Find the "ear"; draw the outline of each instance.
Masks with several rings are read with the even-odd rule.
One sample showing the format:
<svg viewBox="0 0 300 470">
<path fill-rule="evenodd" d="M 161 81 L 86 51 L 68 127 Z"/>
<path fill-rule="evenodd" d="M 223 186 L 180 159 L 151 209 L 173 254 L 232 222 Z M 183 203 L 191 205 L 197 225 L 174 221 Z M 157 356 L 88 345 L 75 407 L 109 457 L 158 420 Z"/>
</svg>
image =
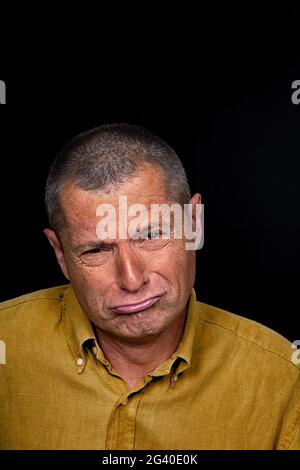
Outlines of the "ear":
<svg viewBox="0 0 300 470">
<path fill-rule="evenodd" d="M 48 228 L 45 228 L 43 232 L 46 236 L 51 246 L 53 247 L 57 261 L 65 277 L 69 280 L 70 280 L 68 273 L 64 255 L 61 243 L 58 238 L 54 231 Z"/>
<path fill-rule="evenodd" d="M 191 198 L 190 203 L 191 205 L 192 203 L 192 222 L 193 230 L 195 231 L 197 227 L 196 219 L 197 215 L 197 204 L 201 204 L 201 195 L 198 193 L 197 193 Z"/>
</svg>

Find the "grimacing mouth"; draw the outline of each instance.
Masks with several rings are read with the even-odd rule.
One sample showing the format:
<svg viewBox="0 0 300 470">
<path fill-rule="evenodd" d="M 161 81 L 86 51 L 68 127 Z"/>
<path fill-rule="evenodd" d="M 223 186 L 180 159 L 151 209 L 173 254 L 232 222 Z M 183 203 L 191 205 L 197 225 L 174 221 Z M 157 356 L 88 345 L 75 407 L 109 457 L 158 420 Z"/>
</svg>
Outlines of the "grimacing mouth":
<svg viewBox="0 0 300 470">
<path fill-rule="evenodd" d="M 113 305 L 113 306 L 109 308 L 117 313 L 124 314 L 126 314 L 134 313 L 145 310 L 151 307 L 158 302 L 158 300 L 165 294 L 163 293 L 161 294 L 157 294 L 153 296 L 149 297 L 148 297 L 137 302 L 133 302 L 126 304 L 121 304 Z"/>
</svg>

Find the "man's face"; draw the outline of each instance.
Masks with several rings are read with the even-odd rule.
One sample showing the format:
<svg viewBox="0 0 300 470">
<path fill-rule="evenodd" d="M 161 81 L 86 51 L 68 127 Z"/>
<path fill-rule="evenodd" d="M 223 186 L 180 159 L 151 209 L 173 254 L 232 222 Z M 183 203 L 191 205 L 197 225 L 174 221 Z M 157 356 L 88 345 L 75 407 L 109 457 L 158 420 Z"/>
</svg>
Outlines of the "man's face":
<svg viewBox="0 0 300 470">
<path fill-rule="evenodd" d="M 127 196 L 127 205 L 142 203 L 147 207 L 146 214 L 150 213 L 151 204 L 170 203 L 166 194 L 164 180 L 160 171 L 150 165 L 144 165 L 142 170 L 117 189 L 109 192 L 93 191 L 85 191 L 72 184 L 66 186 L 61 195 L 61 202 L 67 223 L 60 235 L 61 245 L 55 233 L 48 229 L 44 231 L 55 250 L 58 261 L 66 277 L 70 280 L 80 304 L 89 318 L 97 328 L 115 337 L 130 340 L 141 340 L 158 335 L 167 329 L 176 320 L 184 314 L 195 276 L 195 252 L 185 250 L 185 239 L 162 239 L 160 234 L 154 234 L 155 239 L 120 239 L 119 234 L 119 196 Z M 116 207 L 116 218 L 117 237 L 112 239 L 99 240 L 96 229 L 99 218 L 96 214 L 97 208 L 104 203 Z M 199 202 L 200 195 L 195 195 L 191 202 Z M 133 219 L 128 215 L 128 223 Z M 146 224 L 142 229 L 148 231 Z"/>
</svg>

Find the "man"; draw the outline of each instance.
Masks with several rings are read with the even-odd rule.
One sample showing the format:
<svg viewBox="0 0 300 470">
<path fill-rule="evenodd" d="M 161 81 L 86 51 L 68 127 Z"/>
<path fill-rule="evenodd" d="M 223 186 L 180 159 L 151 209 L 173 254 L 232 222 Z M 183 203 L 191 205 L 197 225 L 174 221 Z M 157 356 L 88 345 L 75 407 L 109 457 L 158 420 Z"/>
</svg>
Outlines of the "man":
<svg viewBox="0 0 300 470">
<path fill-rule="evenodd" d="M 50 226 L 45 233 L 54 250 L 59 265 L 70 284 L 29 294 L 2 304 L 0 315 L 0 338 L 6 345 L 6 362 L 0 366 L 1 431 L 0 446 L 4 449 L 300 449 L 300 369 L 291 361 L 291 344 L 275 332 L 252 321 L 197 301 L 194 289 L 196 251 L 187 247 L 187 235 L 177 236 L 178 225 L 174 216 L 168 218 L 169 232 L 165 237 L 165 218 L 152 218 L 152 207 L 156 205 L 189 204 L 192 228 L 196 226 L 200 195 L 191 196 L 184 169 L 175 153 L 167 144 L 144 129 L 124 124 L 100 127 L 75 137 L 58 155 L 49 173 L 46 190 L 46 202 Z M 130 209 L 140 207 L 138 214 Z"/>
</svg>

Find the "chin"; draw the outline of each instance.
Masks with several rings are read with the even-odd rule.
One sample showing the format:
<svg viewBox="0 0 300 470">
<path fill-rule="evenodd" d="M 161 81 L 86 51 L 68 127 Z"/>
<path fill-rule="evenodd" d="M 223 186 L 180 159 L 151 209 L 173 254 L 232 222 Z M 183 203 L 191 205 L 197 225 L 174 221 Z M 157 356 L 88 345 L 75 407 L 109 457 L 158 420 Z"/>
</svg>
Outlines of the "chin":
<svg viewBox="0 0 300 470">
<path fill-rule="evenodd" d="M 145 319 L 137 316 L 141 316 L 141 314 L 137 314 L 134 319 L 132 318 L 133 321 L 128 321 L 124 322 L 124 318 L 122 321 L 114 331 L 114 334 L 120 338 L 136 340 L 144 340 L 151 337 L 159 335 L 167 326 L 164 321 L 163 323 L 157 319 Z"/>
<path fill-rule="evenodd" d="M 162 331 L 157 331 L 151 330 L 153 331 L 146 331 L 148 332 L 143 331 L 125 332 L 121 332 L 116 335 L 116 337 L 120 340 L 126 341 L 130 343 L 131 342 L 136 344 L 140 343 L 142 344 L 146 344 L 148 340 L 150 342 L 152 339 L 157 337 L 161 332 Z"/>
</svg>

